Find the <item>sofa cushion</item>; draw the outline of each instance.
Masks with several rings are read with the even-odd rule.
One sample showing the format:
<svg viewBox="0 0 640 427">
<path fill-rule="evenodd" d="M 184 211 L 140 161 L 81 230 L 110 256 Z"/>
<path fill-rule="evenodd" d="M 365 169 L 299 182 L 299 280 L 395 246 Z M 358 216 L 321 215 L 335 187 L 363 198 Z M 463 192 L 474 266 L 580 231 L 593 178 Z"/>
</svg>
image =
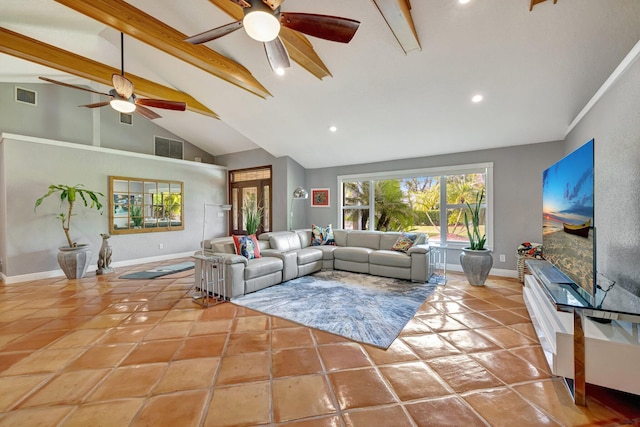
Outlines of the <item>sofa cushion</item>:
<svg viewBox="0 0 640 427">
<path fill-rule="evenodd" d="M 221 237 L 205 240 L 202 243 L 203 248 L 208 251 L 222 253 L 235 254 L 235 245 L 233 240 L 231 236 L 226 237 Z"/>
<path fill-rule="evenodd" d="M 406 253 L 413 245 L 418 237 L 416 233 L 402 233 L 397 239 L 391 249 L 392 250 Z"/>
<path fill-rule="evenodd" d="M 333 229 L 334 234 L 334 238 L 337 246 L 347 246 L 347 237 L 350 230 L 339 230 Z"/>
<path fill-rule="evenodd" d="M 300 239 L 297 234 L 293 232 L 286 231 L 284 232 L 279 232 L 269 233 L 269 238 L 268 236 L 270 246 L 272 249 L 276 249 L 282 251 L 290 251 L 294 250 L 301 249 Z"/>
<path fill-rule="evenodd" d="M 321 251 L 323 255 L 322 259 L 325 260 L 332 260 L 334 259 L 333 252 L 339 247 L 337 246 L 328 246 L 324 245 L 326 246 L 320 246 L 312 247 L 315 249 Z"/>
<path fill-rule="evenodd" d="M 384 232 L 380 237 L 380 244 L 379 249 L 384 250 L 391 250 L 393 246 L 397 240 L 402 234 L 401 232 Z"/>
<path fill-rule="evenodd" d="M 311 229 L 312 237 L 311 242 L 312 246 L 329 245 L 336 245 L 334 235 L 331 224 L 324 228 L 313 224 Z"/>
<path fill-rule="evenodd" d="M 373 231 L 350 231 L 347 237 L 347 246 L 352 247 L 358 247 L 374 249 L 376 250 L 379 249 L 381 232 Z"/>
<path fill-rule="evenodd" d="M 248 259 L 261 258 L 259 245 L 257 239 L 255 235 L 248 235 L 250 236 L 243 235 L 239 236 L 237 235 L 233 235 L 233 240 L 235 244 L 236 249 L 236 253 L 243 256 Z"/>
<path fill-rule="evenodd" d="M 369 263 L 369 255 L 373 250 L 373 249 L 362 247 L 337 247 L 333 252 L 334 258 L 346 261 L 365 263 Z"/>
<path fill-rule="evenodd" d="M 303 229 L 301 230 L 296 230 L 294 231 L 298 236 L 300 243 L 301 248 L 305 248 L 309 246 L 311 246 L 311 230 L 307 229 Z"/>
<path fill-rule="evenodd" d="M 323 252 L 315 248 L 304 248 L 296 251 L 297 255 L 297 264 L 300 265 L 308 264 L 323 259 Z"/>
<path fill-rule="evenodd" d="M 369 254 L 369 263 L 379 265 L 395 267 L 402 267 L 407 268 L 411 267 L 411 257 L 402 252 L 390 250 L 379 250 L 373 252 Z"/>
<path fill-rule="evenodd" d="M 281 271 L 283 268 L 283 262 L 281 259 L 274 257 L 262 257 L 262 258 L 250 260 L 245 268 L 244 273 L 244 279 L 247 280 L 267 275 L 273 273 Z"/>
</svg>

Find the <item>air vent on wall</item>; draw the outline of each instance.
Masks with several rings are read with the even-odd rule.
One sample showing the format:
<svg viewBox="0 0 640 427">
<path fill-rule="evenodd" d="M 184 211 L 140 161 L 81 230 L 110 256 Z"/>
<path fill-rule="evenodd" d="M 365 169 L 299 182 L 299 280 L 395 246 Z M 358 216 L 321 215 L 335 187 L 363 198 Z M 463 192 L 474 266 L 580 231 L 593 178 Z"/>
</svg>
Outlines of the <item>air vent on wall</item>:
<svg viewBox="0 0 640 427">
<path fill-rule="evenodd" d="M 130 125 L 132 125 L 132 121 L 133 115 L 125 113 L 120 113 L 120 123 Z"/>
<path fill-rule="evenodd" d="M 155 155 L 177 159 L 183 159 L 183 142 L 155 136 Z"/>
<path fill-rule="evenodd" d="M 24 103 L 27 104 L 37 106 L 37 92 L 23 88 L 15 86 L 15 98 L 16 102 Z"/>
</svg>

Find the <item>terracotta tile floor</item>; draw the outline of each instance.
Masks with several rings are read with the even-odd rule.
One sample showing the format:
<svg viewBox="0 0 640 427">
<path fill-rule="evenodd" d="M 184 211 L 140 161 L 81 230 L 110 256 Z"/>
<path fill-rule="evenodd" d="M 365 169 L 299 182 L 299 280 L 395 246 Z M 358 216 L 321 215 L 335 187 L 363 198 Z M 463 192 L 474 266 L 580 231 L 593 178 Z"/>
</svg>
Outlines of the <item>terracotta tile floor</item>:
<svg viewBox="0 0 640 427">
<path fill-rule="evenodd" d="M 152 280 L 123 280 L 120 275 L 161 265 L 157 263 L 120 269 L 114 274 L 69 281 L 60 278 L 0 286 L 0 426 L 239 426 L 272 425 L 300 426 L 445 426 L 640 425 L 640 397 L 589 386 L 587 408 L 574 406 L 560 379 L 551 377 L 524 305 L 519 281 L 492 277 L 482 289 L 469 286 L 460 274 L 450 274 L 447 286 L 438 287 L 388 350 L 384 351 L 227 303 L 204 309 L 192 302 L 190 295 L 193 277 L 168 277 Z"/>
</svg>

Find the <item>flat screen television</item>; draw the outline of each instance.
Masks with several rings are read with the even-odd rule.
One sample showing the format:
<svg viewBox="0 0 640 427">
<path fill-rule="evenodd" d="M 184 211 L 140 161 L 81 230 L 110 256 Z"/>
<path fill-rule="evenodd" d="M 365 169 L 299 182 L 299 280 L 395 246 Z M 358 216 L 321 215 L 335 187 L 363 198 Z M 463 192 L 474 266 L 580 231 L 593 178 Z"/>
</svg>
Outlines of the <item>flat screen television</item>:
<svg viewBox="0 0 640 427">
<path fill-rule="evenodd" d="M 594 139 L 588 142 L 547 169 L 543 173 L 543 254 L 546 259 L 590 295 L 592 301 L 595 294 L 595 257 L 596 253 L 594 219 Z"/>
</svg>

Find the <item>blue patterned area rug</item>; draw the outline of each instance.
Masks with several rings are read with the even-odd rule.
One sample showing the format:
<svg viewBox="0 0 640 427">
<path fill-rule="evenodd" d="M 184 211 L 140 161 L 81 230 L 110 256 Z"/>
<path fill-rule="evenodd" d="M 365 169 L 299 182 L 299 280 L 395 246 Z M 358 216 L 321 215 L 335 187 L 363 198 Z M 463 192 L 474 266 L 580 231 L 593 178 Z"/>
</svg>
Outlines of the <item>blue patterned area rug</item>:
<svg viewBox="0 0 640 427">
<path fill-rule="evenodd" d="M 289 320 L 303 325 L 346 337 L 352 340 L 387 349 L 435 288 L 434 284 L 420 283 L 356 273 L 328 270 L 295 279 L 230 300 L 235 304 Z"/>
</svg>

